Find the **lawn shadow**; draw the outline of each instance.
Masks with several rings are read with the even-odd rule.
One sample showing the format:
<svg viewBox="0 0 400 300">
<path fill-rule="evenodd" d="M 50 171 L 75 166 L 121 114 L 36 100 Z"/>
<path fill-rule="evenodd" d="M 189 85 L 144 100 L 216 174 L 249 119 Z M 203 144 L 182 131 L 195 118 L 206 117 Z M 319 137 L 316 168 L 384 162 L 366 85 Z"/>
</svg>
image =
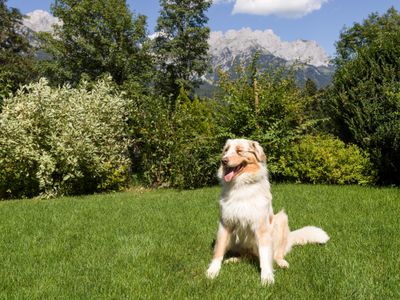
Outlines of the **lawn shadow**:
<svg viewBox="0 0 400 300">
<path fill-rule="evenodd" d="M 223 263 L 227 263 L 244 262 L 251 265 L 260 273 L 261 269 L 259 263 L 259 259 L 257 256 L 250 253 L 245 253 L 237 251 L 229 250 L 225 253 L 223 260 Z M 216 243 L 217 242 L 214 238 L 210 245 L 210 248 L 213 252 Z M 237 260 L 234 259 L 237 258 Z"/>
</svg>

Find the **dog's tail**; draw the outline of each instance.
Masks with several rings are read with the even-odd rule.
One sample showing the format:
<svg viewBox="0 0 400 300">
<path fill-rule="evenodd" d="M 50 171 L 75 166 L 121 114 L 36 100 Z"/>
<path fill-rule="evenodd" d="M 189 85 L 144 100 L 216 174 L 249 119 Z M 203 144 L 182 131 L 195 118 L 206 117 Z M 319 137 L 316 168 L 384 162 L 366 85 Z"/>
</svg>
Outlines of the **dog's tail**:
<svg viewBox="0 0 400 300">
<path fill-rule="evenodd" d="M 326 243 L 329 239 L 328 235 L 325 231 L 320 228 L 313 226 L 307 226 L 290 232 L 288 237 L 287 252 L 290 251 L 291 247 L 295 245 L 303 245 L 309 243 L 315 243 L 322 244 Z"/>
</svg>

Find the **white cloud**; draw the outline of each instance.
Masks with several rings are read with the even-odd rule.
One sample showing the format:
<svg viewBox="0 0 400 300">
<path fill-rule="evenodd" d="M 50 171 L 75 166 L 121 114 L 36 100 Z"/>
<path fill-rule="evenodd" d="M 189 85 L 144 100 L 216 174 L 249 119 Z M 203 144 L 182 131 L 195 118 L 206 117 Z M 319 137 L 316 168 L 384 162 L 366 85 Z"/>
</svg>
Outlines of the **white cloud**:
<svg viewBox="0 0 400 300">
<path fill-rule="evenodd" d="M 323 4 L 329 0 L 215 0 L 213 4 L 218 4 L 231 2 L 235 2 L 233 10 L 233 14 L 243 13 L 247 14 L 262 15 L 273 15 L 285 17 L 290 18 L 299 18 L 308 14 L 315 10 L 319 10 Z"/>
</svg>

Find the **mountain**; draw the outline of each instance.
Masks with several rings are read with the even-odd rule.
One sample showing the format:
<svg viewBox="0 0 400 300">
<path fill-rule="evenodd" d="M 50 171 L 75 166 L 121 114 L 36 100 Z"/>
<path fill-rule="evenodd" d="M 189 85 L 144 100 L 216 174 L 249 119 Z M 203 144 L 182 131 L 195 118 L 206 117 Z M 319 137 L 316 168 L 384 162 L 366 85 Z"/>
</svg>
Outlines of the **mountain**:
<svg viewBox="0 0 400 300">
<path fill-rule="evenodd" d="M 225 62 L 224 56 L 233 57 L 248 53 L 255 48 L 263 53 L 272 55 L 283 59 L 290 62 L 297 60 L 317 67 L 329 65 L 329 58 L 324 50 L 314 41 L 298 40 L 291 42 L 282 41 L 279 36 L 275 35 L 271 29 L 263 31 L 257 30 L 253 31 L 249 28 L 245 28 L 238 30 L 228 30 L 225 34 L 219 31 L 215 32 L 211 32 L 209 41 L 210 45 L 210 54 L 216 59 L 215 63 L 221 63 L 220 58 Z"/>
<path fill-rule="evenodd" d="M 328 85 L 331 81 L 334 69 L 330 63 L 330 59 L 326 53 L 315 41 L 297 40 L 290 42 L 284 41 L 271 30 L 269 29 L 263 31 L 257 30 L 254 31 L 248 28 L 244 28 L 239 30 L 229 30 L 224 33 L 219 31 L 211 32 L 209 40 L 209 51 L 212 63 L 212 72 L 205 76 L 206 83 L 201 87 L 201 94 L 205 94 L 209 95 L 217 80 L 217 69 L 221 68 L 234 76 L 234 67 L 240 64 L 249 65 L 257 51 L 259 54 L 259 63 L 260 69 L 267 66 L 284 67 L 290 67 L 296 64 L 296 75 L 299 86 L 302 86 L 307 78 L 312 79 L 320 88 Z M 47 12 L 42 10 L 36 10 L 28 13 L 23 23 L 26 27 L 35 32 L 40 31 L 52 32 L 52 24 L 62 24 L 58 19 Z"/>
<path fill-rule="evenodd" d="M 52 26 L 55 24 L 61 24 L 61 23 L 57 17 L 52 16 L 49 12 L 41 10 L 36 10 L 31 12 L 27 13 L 23 21 L 23 25 L 35 32 L 53 32 L 53 30 Z"/>
<path fill-rule="evenodd" d="M 219 32 L 211 32 L 209 41 L 213 72 L 206 76 L 207 83 L 203 87 L 203 88 L 213 84 L 218 79 L 216 70 L 219 68 L 233 75 L 235 66 L 242 64 L 246 66 L 250 64 L 257 51 L 259 55 L 258 65 L 261 70 L 266 67 L 296 67 L 296 76 L 298 84 L 302 86 L 308 77 L 316 83 L 318 87 L 326 87 L 331 81 L 334 70 L 333 65 L 330 64 L 330 58 L 326 53 L 315 41 L 299 40 L 291 42 L 283 41 L 269 29 L 262 31 L 258 30 L 254 31 L 248 28 L 244 28 L 240 30 L 230 30 L 225 33 Z"/>
</svg>

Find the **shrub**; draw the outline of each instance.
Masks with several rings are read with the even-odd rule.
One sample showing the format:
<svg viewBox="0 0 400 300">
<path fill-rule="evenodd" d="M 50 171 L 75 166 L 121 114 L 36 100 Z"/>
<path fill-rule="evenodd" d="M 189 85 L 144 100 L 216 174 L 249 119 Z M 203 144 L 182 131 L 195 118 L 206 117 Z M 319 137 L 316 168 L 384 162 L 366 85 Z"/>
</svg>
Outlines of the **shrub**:
<svg viewBox="0 0 400 300">
<path fill-rule="evenodd" d="M 37 83 L 28 85 L 19 90 L 16 95 L 5 100 L 3 110 L 0 116 L 0 198 L 43 196 L 90 193 L 105 190 L 118 189 L 125 184 L 129 163 L 127 152 L 127 139 L 124 135 L 126 128 L 127 107 L 122 97 L 113 93 L 110 79 L 101 80 L 91 86 L 85 83 L 75 89 L 66 86 L 52 89 L 44 78 Z"/>
<path fill-rule="evenodd" d="M 218 136 L 218 128 L 215 123 L 215 119 L 213 115 L 215 107 L 211 101 L 200 101 L 197 97 L 192 101 L 188 99 L 182 91 L 178 99 L 177 108 L 174 117 L 175 138 L 176 148 L 171 157 L 173 162 L 171 172 L 173 185 L 178 187 L 187 188 L 195 188 L 209 185 L 216 182 L 216 171 L 218 167 L 220 159 L 220 153 L 223 141 Z"/>
<path fill-rule="evenodd" d="M 296 143 L 287 149 L 287 152 L 276 161 L 271 162 L 272 178 L 277 178 L 283 180 L 293 181 L 301 183 L 316 183 L 339 184 L 371 184 L 374 180 L 373 171 L 368 155 L 355 145 L 346 145 L 338 139 L 331 136 L 317 136 L 305 135 Z"/>
<path fill-rule="evenodd" d="M 147 185 L 158 187 L 195 188 L 209 185 L 216 182 L 215 176 L 219 160 L 220 149 L 222 145 L 217 136 L 217 128 L 213 118 L 214 108 L 211 101 L 202 101 L 198 99 L 190 100 L 182 88 L 173 109 L 163 97 L 142 97 L 136 104 L 132 118 L 131 127 L 135 145 L 134 172 L 139 175 L 141 181 Z"/>
</svg>

